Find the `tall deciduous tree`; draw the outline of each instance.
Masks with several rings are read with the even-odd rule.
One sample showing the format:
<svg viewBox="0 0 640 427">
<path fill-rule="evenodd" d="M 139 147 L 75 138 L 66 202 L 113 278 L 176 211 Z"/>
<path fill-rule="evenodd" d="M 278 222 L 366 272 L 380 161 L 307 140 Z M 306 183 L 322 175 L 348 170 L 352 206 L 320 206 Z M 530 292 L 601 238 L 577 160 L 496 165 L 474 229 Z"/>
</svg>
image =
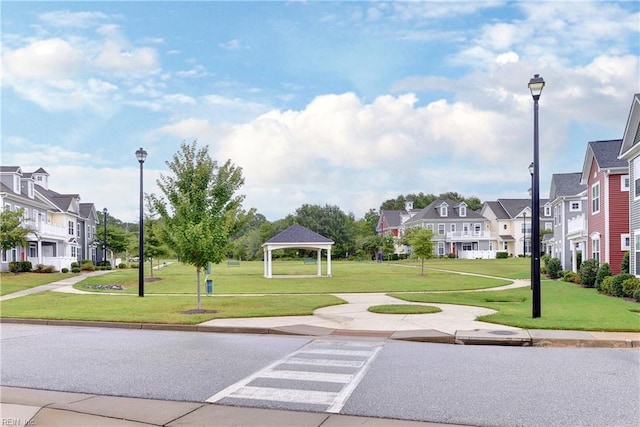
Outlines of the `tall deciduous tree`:
<svg viewBox="0 0 640 427">
<path fill-rule="evenodd" d="M 241 206 L 244 196 L 235 194 L 243 184 L 242 169 L 232 164 L 229 160 L 221 166 L 209 156 L 208 147 L 198 148 L 195 141 L 190 144 L 183 143 L 171 161 L 165 162 L 173 175 L 161 175 L 157 183 L 165 198 L 150 195 L 151 202 L 164 222 L 162 237 L 177 254 L 183 263 L 193 265 L 196 269 L 197 301 L 197 310 L 201 310 L 201 296 L 200 273 L 210 262 L 219 263 L 225 258 L 230 236 L 238 232 L 249 216 L 242 211 Z"/>
<path fill-rule="evenodd" d="M 23 224 L 24 218 L 24 209 L 20 209 L 16 211 L 2 210 L 0 212 L 0 242 L 2 250 L 9 250 L 14 248 L 19 245 L 26 246 L 27 240 L 27 235 L 34 232 L 32 229 Z"/>
<path fill-rule="evenodd" d="M 413 254 L 421 258 L 421 275 L 424 275 L 424 260 L 433 257 L 433 233 L 430 229 L 423 228 L 413 230 L 409 233 L 408 240 L 411 246 Z"/>
</svg>

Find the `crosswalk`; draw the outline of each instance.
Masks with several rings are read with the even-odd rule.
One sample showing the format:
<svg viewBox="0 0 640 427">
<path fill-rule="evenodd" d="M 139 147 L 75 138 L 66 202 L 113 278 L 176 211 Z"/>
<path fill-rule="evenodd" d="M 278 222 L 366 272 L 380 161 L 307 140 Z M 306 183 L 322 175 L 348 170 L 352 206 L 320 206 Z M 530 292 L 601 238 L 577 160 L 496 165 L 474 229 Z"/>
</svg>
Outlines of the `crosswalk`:
<svg viewBox="0 0 640 427">
<path fill-rule="evenodd" d="M 274 363 L 208 398 L 206 402 L 230 405 L 265 407 L 285 409 L 318 411 L 332 413 L 338 413 L 364 376 L 368 368 L 384 345 L 384 341 L 372 340 L 317 339 Z"/>
</svg>

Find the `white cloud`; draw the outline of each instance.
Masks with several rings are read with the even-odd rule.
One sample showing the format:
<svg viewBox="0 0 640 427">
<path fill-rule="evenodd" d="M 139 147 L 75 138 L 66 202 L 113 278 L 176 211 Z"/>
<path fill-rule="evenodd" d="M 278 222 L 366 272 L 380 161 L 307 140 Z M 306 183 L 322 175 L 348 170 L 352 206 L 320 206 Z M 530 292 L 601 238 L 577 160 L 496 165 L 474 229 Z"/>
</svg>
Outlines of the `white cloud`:
<svg viewBox="0 0 640 427">
<path fill-rule="evenodd" d="M 218 46 L 226 50 L 237 50 L 242 48 L 241 42 L 237 39 L 233 39 L 225 42 L 219 43 Z"/>
<path fill-rule="evenodd" d="M 107 70 L 116 72 L 137 73 L 145 74 L 157 70 L 159 66 L 155 49 L 146 47 L 136 48 L 128 48 L 120 45 L 114 41 L 108 40 L 105 43 L 101 51 L 93 63 L 98 67 Z"/>
<path fill-rule="evenodd" d="M 50 26 L 57 27 L 82 28 L 88 28 L 92 27 L 98 23 L 108 19 L 108 15 L 100 12 L 71 12 L 68 10 L 60 10 L 40 14 L 38 17 L 42 22 Z"/>
<path fill-rule="evenodd" d="M 12 81 L 26 79 L 62 79 L 74 77 L 82 71 L 86 64 L 86 59 L 84 53 L 67 41 L 59 38 L 32 41 L 23 47 L 15 49 L 4 47 L 3 60 L 4 78 L 8 78 Z"/>
</svg>

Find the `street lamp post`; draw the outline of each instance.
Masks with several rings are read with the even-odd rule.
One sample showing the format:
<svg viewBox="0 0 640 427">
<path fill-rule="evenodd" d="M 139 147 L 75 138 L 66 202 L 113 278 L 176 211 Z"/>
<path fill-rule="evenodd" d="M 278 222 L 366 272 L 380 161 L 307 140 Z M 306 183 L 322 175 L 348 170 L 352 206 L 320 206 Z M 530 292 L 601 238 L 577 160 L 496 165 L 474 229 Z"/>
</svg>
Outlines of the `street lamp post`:
<svg viewBox="0 0 640 427">
<path fill-rule="evenodd" d="M 532 284 L 533 301 L 532 308 L 532 317 L 537 318 L 541 316 L 541 299 L 540 266 L 540 236 L 539 183 L 540 179 L 539 174 L 539 129 L 538 124 L 539 120 L 538 115 L 539 108 L 538 103 L 542 90 L 545 85 L 544 79 L 536 73 L 530 80 L 528 85 L 534 101 L 534 132 L 533 155 L 533 170 L 532 201 L 532 276 L 531 280 Z"/>
<path fill-rule="evenodd" d="M 144 297 L 144 266 L 143 229 L 144 226 L 143 221 L 143 164 L 147 157 L 147 152 L 142 147 L 134 153 L 140 165 L 140 183 L 139 206 L 140 211 L 139 220 L 139 278 L 138 282 L 139 286 L 139 297 Z"/>
<path fill-rule="evenodd" d="M 103 209 L 104 229 L 103 260 L 103 266 L 106 267 L 106 262 L 107 258 L 106 254 L 107 248 L 107 215 L 108 211 L 106 207 L 104 208 Z"/>
<path fill-rule="evenodd" d="M 523 212 L 523 257 L 526 257 L 526 238 L 527 234 L 526 225 L 526 212 Z"/>
</svg>

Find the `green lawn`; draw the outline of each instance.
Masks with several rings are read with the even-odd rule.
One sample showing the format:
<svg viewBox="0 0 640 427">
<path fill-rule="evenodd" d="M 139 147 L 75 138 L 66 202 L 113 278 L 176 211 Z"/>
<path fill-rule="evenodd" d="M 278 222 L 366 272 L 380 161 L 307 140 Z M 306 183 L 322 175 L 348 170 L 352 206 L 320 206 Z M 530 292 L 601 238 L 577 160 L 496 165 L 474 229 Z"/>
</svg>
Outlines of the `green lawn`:
<svg viewBox="0 0 640 427">
<path fill-rule="evenodd" d="M 329 295 L 297 295 L 225 297 L 202 297 L 201 302 L 202 309 L 218 311 L 214 313 L 186 314 L 182 313 L 196 308 L 195 296 L 152 297 L 91 295 L 84 295 L 46 292 L 1 302 L 2 317 L 102 321 L 183 324 L 197 324 L 208 320 L 220 318 L 311 315 L 314 309 L 344 303 L 342 299 Z"/>
<path fill-rule="evenodd" d="M 88 295 L 77 295 L 48 292 L 0 302 L 0 311 L 3 317 L 193 324 L 216 318 L 309 315 L 317 308 L 343 303 L 341 299 L 327 294 L 346 292 L 385 292 L 408 301 L 473 305 L 495 309 L 499 312 L 478 320 L 530 329 L 562 329 L 618 331 L 640 331 L 640 304 L 599 294 L 593 289 L 584 289 L 574 284 L 544 280 L 542 286 L 542 318 L 531 319 L 531 291 L 528 287 L 503 291 L 457 293 L 453 291 L 478 289 L 503 285 L 509 281 L 441 271 L 454 270 L 497 277 L 528 278 L 531 259 L 516 258 L 503 260 L 428 260 L 425 276 L 420 275 L 420 262 L 355 262 L 337 261 L 332 263 L 333 277 L 283 278 L 264 279 L 262 262 L 241 262 L 241 266 L 227 266 L 225 262 L 212 268 L 215 296 L 206 296 L 202 274 L 202 309 L 217 311 L 206 314 L 183 314 L 196 306 L 195 268 L 176 262 L 154 272 L 154 280 L 145 283 L 145 298 L 138 298 L 138 273 L 136 269 L 116 270 L 108 274 L 86 279 L 75 286 L 83 291 L 88 284 L 119 284 L 127 288 L 117 296 L 100 295 L 96 292 Z M 18 275 L 2 275 L 2 293 L 9 293 L 8 289 L 21 289 L 60 279 L 59 275 L 25 273 Z M 274 275 L 314 275 L 317 267 L 300 261 L 274 262 Z M 374 309 L 386 313 L 411 313 L 417 308 L 396 305 Z M 442 293 L 427 293 L 431 291 L 446 291 Z M 149 280 L 148 268 L 144 273 Z"/>
<path fill-rule="evenodd" d="M 50 283 L 78 275 L 74 273 L 21 273 L 17 274 L 6 272 L 0 274 L 0 295 L 4 295 L 26 289 Z"/>
<path fill-rule="evenodd" d="M 557 329 L 602 331 L 640 331 L 640 304 L 599 294 L 595 289 L 586 289 L 570 283 L 544 280 L 541 287 L 541 318 L 533 319 L 531 315 L 532 305 L 530 287 L 492 292 L 424 294 L 403 293 L 390 295 L 400 299 L 416 302 L 457 304 L 487 307 L 498 311 L 498 313 L 481 317 L 477 320 L 529 329 Z"/>
<path fill-rule="evenodd" d="M 263 277 L 263 262 L 242 262 L 239 267 L 230 267 L 224 263 L 213 266 L 211 276 L 213 281 L 215 294 L 262 294 L 372 292 L 451 290 L 467 290 L 492 287 L 508 284 L 510 281 L 464 275 L 434 270 L 426 270 L 425 275 L 420 275 L 420 269 L 413 265 L 395 265 L 386 263 L 337 261 L 332 263 L 332 277 L 276 278 L 267 279 Z M 173 263 L 154 272 L 154 281 L 145 283 L 145 294 L 196 294 L 196 273 L 194 268 L 180 263 Z M 138 294 L 138 270 L 116 270 L 106 275 L 89 278 L 75 285 L 76 289 L 88 291 L 87 285 L 108 284 L 119 284 L 126 288 L 123 293 Z M 315 275 L 317 266 L 297 261 L 274 262 L 273 275 Z M 204 292 L 205 273 L 201 273 L 201 292 Z"/>
</svg>

